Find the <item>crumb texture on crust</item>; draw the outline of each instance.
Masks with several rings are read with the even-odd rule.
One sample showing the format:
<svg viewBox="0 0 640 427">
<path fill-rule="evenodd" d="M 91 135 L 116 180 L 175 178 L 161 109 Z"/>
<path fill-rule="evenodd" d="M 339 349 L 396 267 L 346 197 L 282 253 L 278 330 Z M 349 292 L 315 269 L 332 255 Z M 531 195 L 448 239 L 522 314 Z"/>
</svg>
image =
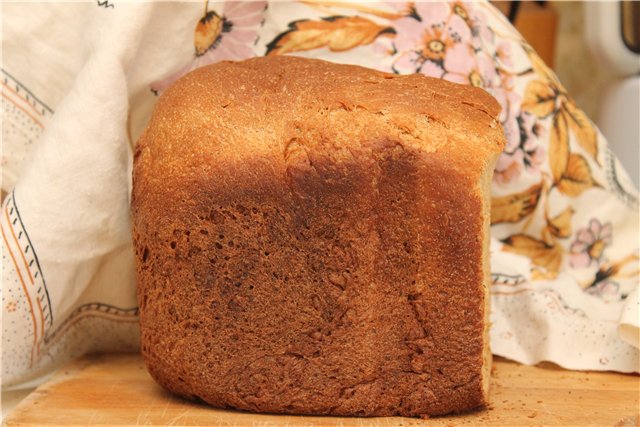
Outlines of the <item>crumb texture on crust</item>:
<svg viewBox="0 0 640 427">
<path fill-rule="evenodd" d="M 390 415 L 423 416 L 465 411 L 486 405 L 483 364 L 488 346 L 485 330 L 488 242 L 486 178 L 504 144 L 496 101 L 483 91 L 417 75 L 397 77 L 364 68 L 291 57 L 268 57 L 204 67 L 184 77 L 162 96 L 135 152 L 132 209 L 142 336 L 142 351 L 150 373 L 161 385 L 176 393 L 217 406 L 276 413 L 382 416 Z"/>
</svg>

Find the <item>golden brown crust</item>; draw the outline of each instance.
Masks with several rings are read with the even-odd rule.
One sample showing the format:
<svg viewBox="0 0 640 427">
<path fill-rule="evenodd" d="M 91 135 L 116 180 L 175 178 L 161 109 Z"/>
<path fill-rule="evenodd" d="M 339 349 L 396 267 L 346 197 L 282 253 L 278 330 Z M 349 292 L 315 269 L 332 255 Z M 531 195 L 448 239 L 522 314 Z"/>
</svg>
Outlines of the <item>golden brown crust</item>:
<svg viewBox="0 0 640 427">
<path fill-rule="evenodd" d="M 436 415 L 473 409 L 486 404 L 483 366 L 488 344 L 485 333 L 488 238 L 486 180 L 505 141 L 497 121 L 498 105 L 485 91 L 419 76 L 393 76 L 366 69 L 292 57 L 268 57 L 201 68 L 182 79 L 160 99 L 150 124 L 136 148 L 132 206 L 141 317 L 143 355 L 154 378 L 169 390 L 219 406 L 266 412 L 348 415 Z"/>
</svg>

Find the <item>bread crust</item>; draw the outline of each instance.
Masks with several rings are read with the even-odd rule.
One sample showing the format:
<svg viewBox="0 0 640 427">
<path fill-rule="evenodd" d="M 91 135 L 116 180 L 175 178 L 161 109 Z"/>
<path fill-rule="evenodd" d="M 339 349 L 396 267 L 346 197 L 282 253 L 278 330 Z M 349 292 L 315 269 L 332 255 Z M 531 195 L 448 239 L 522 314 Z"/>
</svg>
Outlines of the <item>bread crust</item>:
<svg viewBox="0 0 640 427">
<path fill-rule="evenodd" d="M 226 62 L 198 69 L 175 84 L 159 100 L 150 123 L 138 143 L 134 161 L 132 211 L 143 355 L 151 376 L 170 391 L 220 407 L 274 413 L 380 416 L 430 416 L 470 410 L 487 404 L 488 226 L 489 199 L 487 181 L 504 143 L 496 101 L 484 91 L 418 75 L 396 76 L 358 67 L 292 57 L 263 57 L 235 63 Z"/>
</svg>

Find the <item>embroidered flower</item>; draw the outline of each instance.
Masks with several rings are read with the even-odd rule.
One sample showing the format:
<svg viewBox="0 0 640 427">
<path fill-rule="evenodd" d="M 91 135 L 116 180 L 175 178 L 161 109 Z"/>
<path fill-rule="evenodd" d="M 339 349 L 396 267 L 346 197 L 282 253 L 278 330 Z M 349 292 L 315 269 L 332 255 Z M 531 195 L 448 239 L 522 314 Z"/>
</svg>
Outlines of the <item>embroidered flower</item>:
<svg viewBox="0 0 640 427">
<path fill-rule="evenodd" d="M 207 11 L 197 24 L 194 35 L 195 57 L 191 62 L 178 71 L 158 81 L 151 84 L 151 90 L 157 93 L 163 91 L 181 77 L 189 72 L 202 66 L 218 62 L 222 60 L 239 60 L 256 56 L 252 45 L 257 37 L 257 32 L 263 21 L 263 13 L 266 7 L 266 1 L 244 2 L 226 1 L 221 15 L 213 11 Z"/>
<path fill-rule="evenodd" d="M 620 288 L 619 284 L 613 281 L 609 280 L 604 280 L 586 289 L 586 293 L 599 297 L 608 302 L 616 302 L 620 300 Z"/>
<path fill-rule="evenodd" d="M 486 16 L 468 2 L 457 1 L 450 5 L 453 13 L 461 17 L 470 29 L 472 37 L 471 42 L 475 50 L 480 49 L 483 41 L 486 42 L 493 42 L 493 33 L 488 24 Z"/>
<path fill-rule="evenodd" d="M 443 78 L 450 81 L 484 88 L 491 87 L 499 87 L 498 77 L 493 60 L 486 54 L 482 52 L 474 52 L 470 45 L 462 44 L 457 44 L 450 49 L 444 62 L 445 73 Z"/>
<path fill-rule="evenodd" d="M 396 35 L 392 43 L 392 48 L 389 52 L 385 45 L 378 46 L 395 56 L 390 69 L 397 73 L 421 73 L 438 77 L 442 76 L 442 65 L 448 50 L 455 44 L 467 40 L 471 37 L 470 29 L 459 15 L 453 14 L 450 7 L 446 3 L 432 2 L 419 2 L 410 4 L 391 3 L 395 8 L 400 10 L 404 17 L 394 20 L 392 24 Z M 380 43 L 386 43 L 382 39 Z"/>
<path fill-rule="evenodd" d="M 494 178 L 495 181 L 500 184 L 507 184 L 520 176 L 523 171 L 533 174 L 540 173 L 540 168 L 545 160 L 545 151 L 540 141 L 542 129 L 534 116 L 526 112 L 521 113 L 508 118 L 503 124 L 507 143 L 504 151 L 499 158 L 496 164 Z"/>
<path fill-rule="evenodd" d="M 500 184 L 507 184 L 516 179 L 521 175 L 523 167 L 523 162 L 524 156 L 522 151 L 518 150 L 511 154 L 502 153 L 497 161 L 494 172 L 494 181 Z"/>
<path fill-rule="evenodd" d="M 570 263 L 572 268 L 586 268 L 590 266 L 594 263 L 599 263 L 603 255 L 605 248 L 611 244 L 612 240 L 612 223 L 607 223 L 603 226 L 598 220 L 594 218 L 589 223 L 588 227 L 580 229 L 576 234 L 576 238 L 571 245 L 571 258 Z"/>
<path fill-rule="evenodd" d="M 502 41 L 497 45 L 494 57 L 495 57 L 497 63 L 501 65 L 509 68 L 514 66 L 512 58 L 512 47 L 510 43 L 505 41 Z"/>
</svg>

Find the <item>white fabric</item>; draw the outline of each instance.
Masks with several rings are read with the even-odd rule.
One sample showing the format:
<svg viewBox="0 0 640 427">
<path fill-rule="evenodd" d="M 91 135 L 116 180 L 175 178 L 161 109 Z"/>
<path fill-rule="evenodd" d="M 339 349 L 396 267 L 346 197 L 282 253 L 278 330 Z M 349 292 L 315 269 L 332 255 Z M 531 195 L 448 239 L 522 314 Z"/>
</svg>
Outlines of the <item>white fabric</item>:
<svg viewBox="0 0 640 427">
<path fill-rule="evenodd" d="M 640 314 L 640 305 L 638 288 L 629 295 L 620 317 L 618 328 L 618 332 L 621 338 L 628 343 L 637 348 L 640 347 L 640 329 L 638 325 Z"/>
</svg>

